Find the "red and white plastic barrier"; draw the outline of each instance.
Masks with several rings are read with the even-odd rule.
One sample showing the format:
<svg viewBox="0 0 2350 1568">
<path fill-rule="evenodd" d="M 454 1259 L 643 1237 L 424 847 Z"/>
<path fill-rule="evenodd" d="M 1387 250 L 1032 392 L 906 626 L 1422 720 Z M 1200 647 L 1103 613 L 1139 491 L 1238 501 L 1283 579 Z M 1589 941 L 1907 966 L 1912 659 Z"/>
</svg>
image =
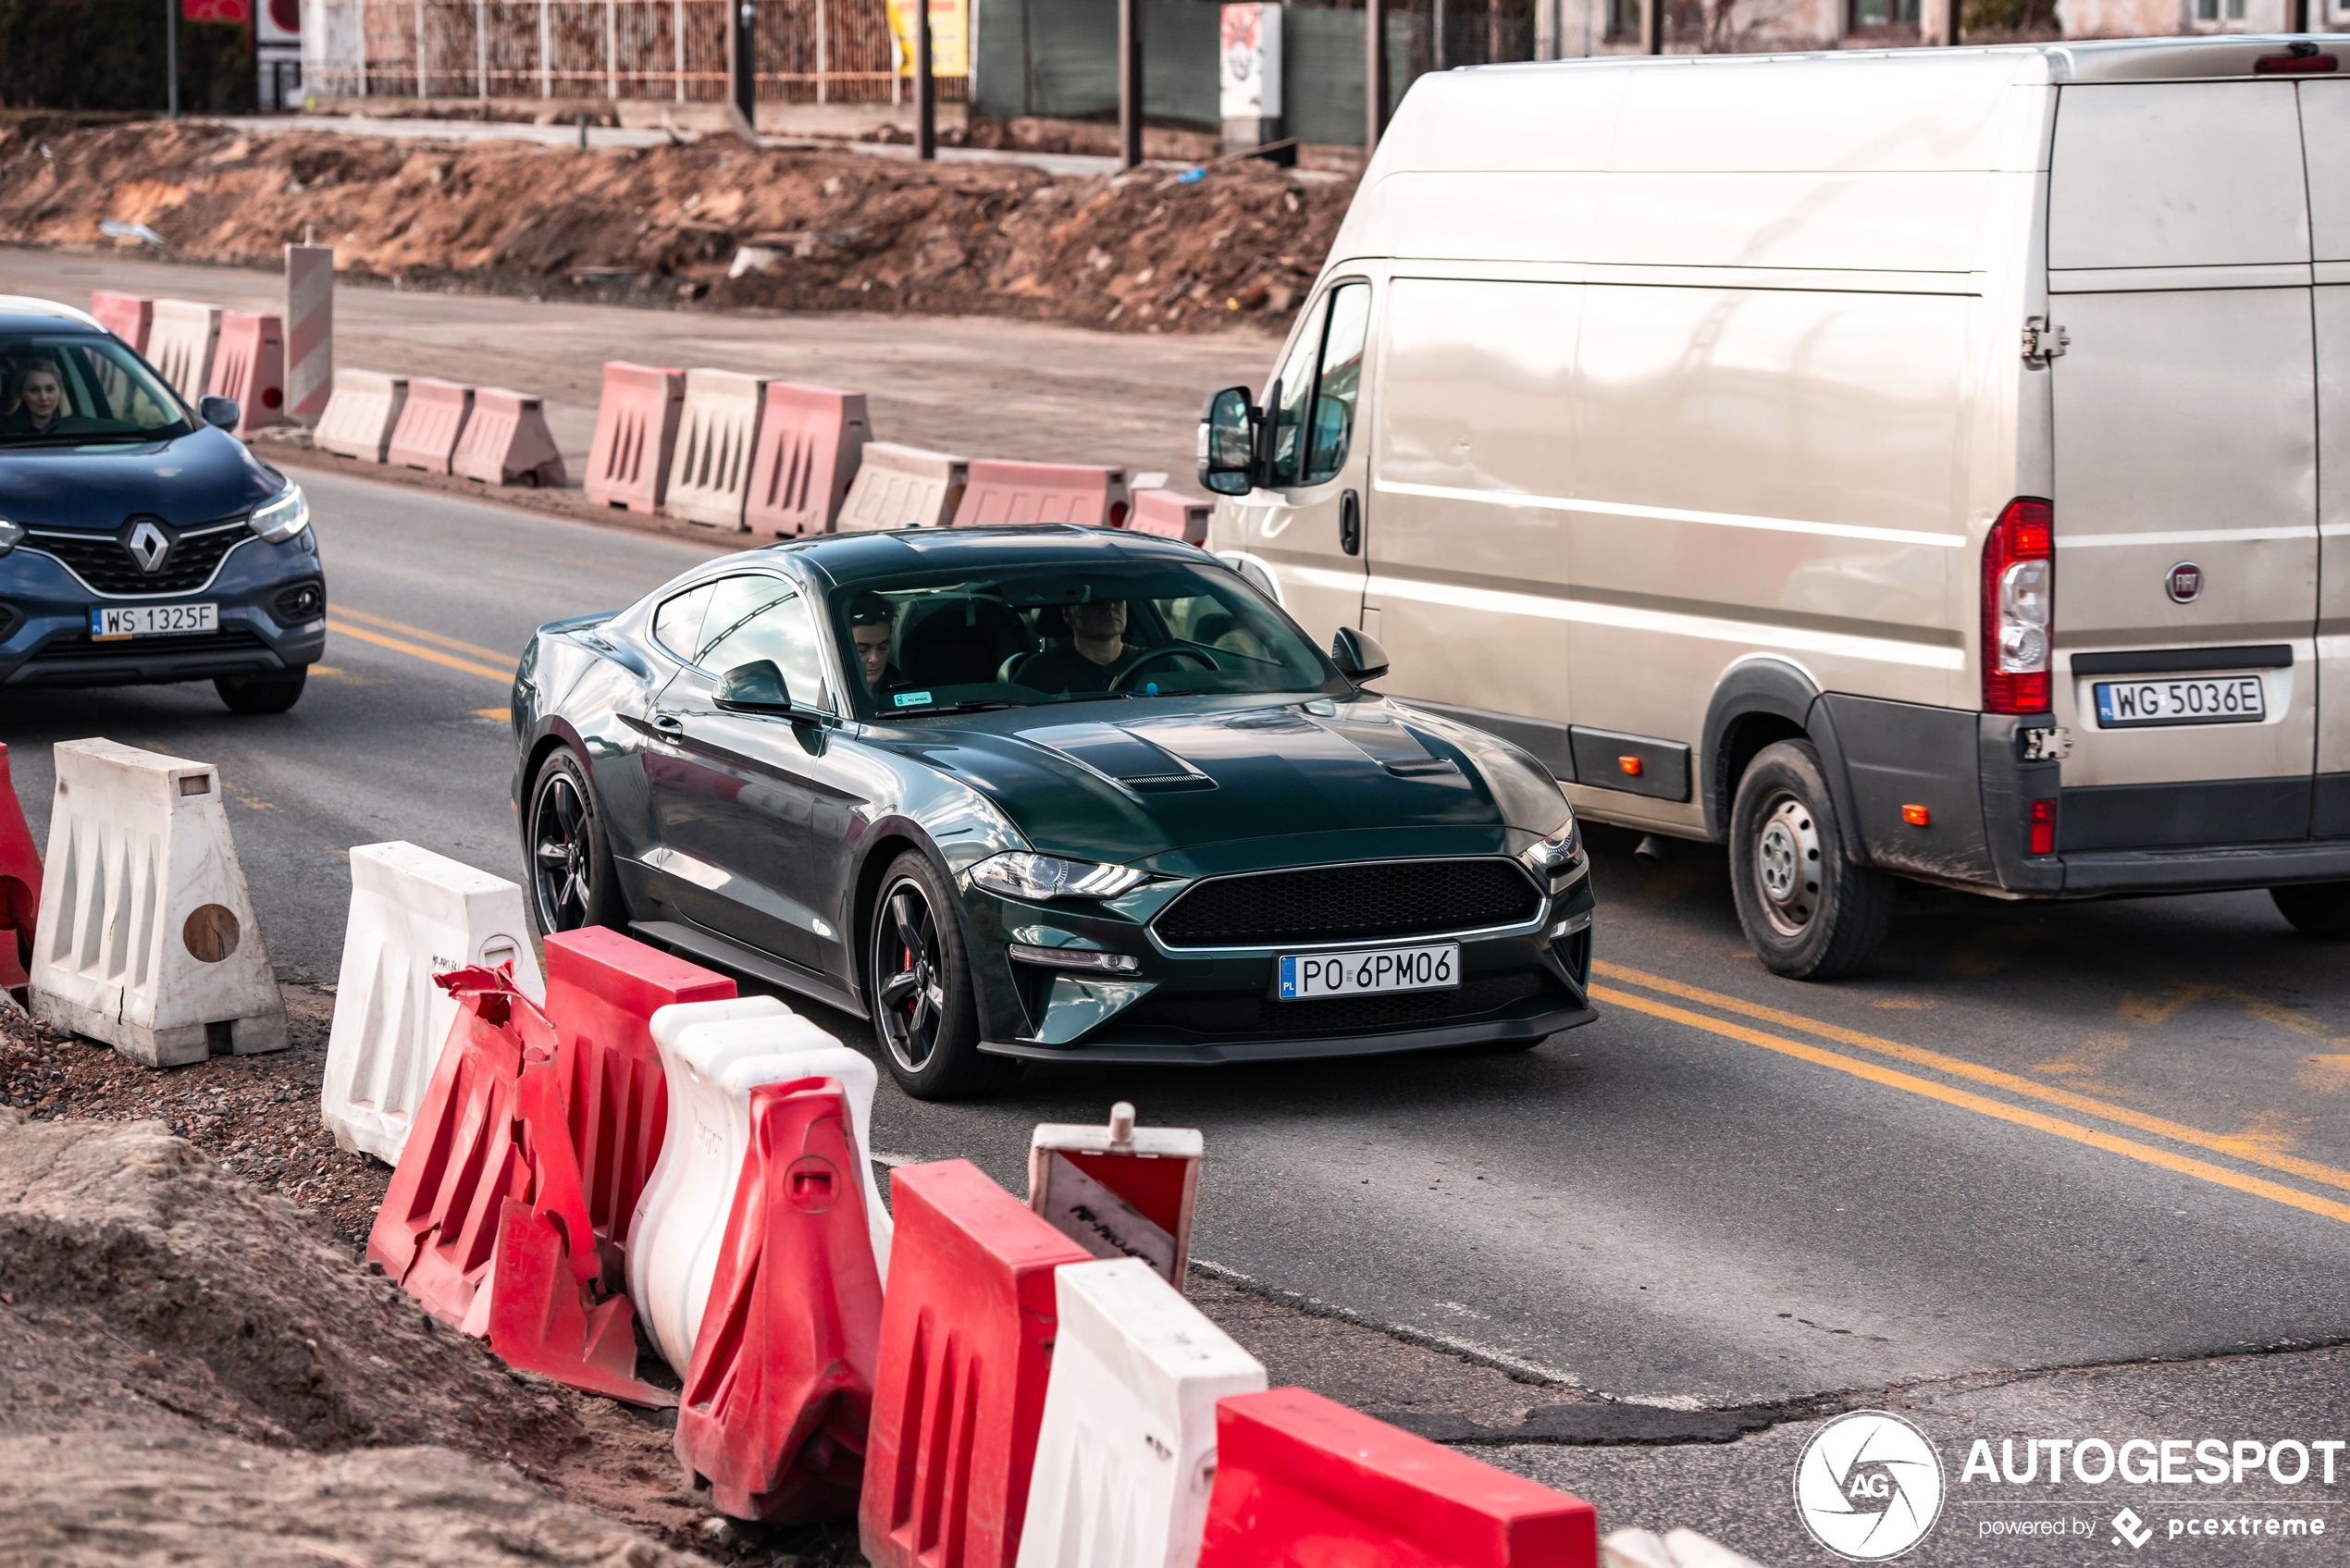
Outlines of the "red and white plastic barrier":
<svg viewBox="0 0 2350 1568">
<path fill-rule="evenodd" d="M 334 281 L 332 247 L 291 242 L 285 247 L 286 291 L 285 337 L 286 414 L 299 423 L 315 426 L 324 415 L 335 382 L 332 351 Z"/>
<path fill-rule="evenodd" d="M 189 404 L 193 405 L 206 393 L 222 324 L 222 308 L 195 302 L 165 299 L 153 302 L 149 340 L 144 357 Z"/>
<path fill-rule="evenodd" d="M 516 988 L 536 1001 L 545 997 L 519 885 L 413 845 L 396 842 L 355 846 L 349 852 L 352 895 L 322 1085 L 321 1117 L 341 1148 L 365 1152 L 391 1165 L 398 1165 L 459 1011 L 457 1001 L 435 982 L 438 975 L 461 968 L 510 966 Z"/>
<path fill-rule="evenodd" d="M 206 388 L 206 395 L 230 398 L 239 403 L 240 419 L 234 432 L 241 438 L 259 428 L 285 424 L 285 356 L 282 324 L 278 316 L 230 310 L 221 312 L 218 339 Z"/>
<path fill-rule="evenodd" d="M 1165 488 L 1136 490 L 1132 498 L 1132 513 L 1127 525 L 1130 531 L 1182 540 L 1196 546 L 1205 546 L 1213 508 L 1211 502 Z"/>
<path fill-rule="evenodd" d="M 856 476 L 849 487 L 835 523 L 838 532 L 894 530 L 911 527 L 946 525 L 955 518 L 968 480 L 969 462 L 961 457 L 877 440 L 864 445 Z"/>
<path fill-rule="evenodd" d="M 679 431 L 662 509 L 670 515 L 730 531 L 744 529 L 768 381 L 755 376 L 713 369 L 691 369 L 686 373 L 686 393 L 679 417 Z"/>
<path fill-rule="evenodd" d="M 1301 1388 L 1225 1399 L 1218 1407 L 1217 1470 L 1198 1568 L 1261 1568 L 1264 1564 L 1364 1562 L 1426 1568 L 1598 1568 L 1597 1519 L 1591 1505 L 1402 1431 Z"/>
<path fill-rule="evenodd" d="M 751 531 L 783 537 L 832 533 L 872 435 L 865 394 L 778 381 L 767 383 L 745 520 Z"/>
<path fill-rule="evenodd" d="M 148 298 L 112 290 L 93 290 L 90 314 L 106 329 L 143 355 L 147 350 L 154 315 L 154 301 Z"/>
<path fill-rule="evenodd" d="M 608 929 L 592 926 L 548 936 L 545 941 L 547 1010 L 557 1030 L 559 1071 L 591 1225 L 601 1241 L 625 1250 L 638 1199 L 659 1158 L 666 1130 L 667 1094 L 660 1055 L 651 1033 L 651 1019 L 660 1009 L 678 1004 L 729 1000 L 737 994 L 735 981 Z"/>
<path fill-rule="evenodd" d="M 584 490 L 591 503 L 650 513 L 662 505 L 685 393 L 685 371 L 617 361 L 607 362 Z"/>
<path fill-rule="evenodd" d="M 1691 1529 L 1679 1526 L 1660 1537 L 1647 1530 L 1629 1528 L 1615 1530 L 1600 1541 L 1601 1568 L 1760 1568 L 1750 1559 Z"/>
<path fill-rule="evenodd" d="M 1136 1127 L 1134 1106 L 1123 1101 L 1114 1105 L 1108 1125 L 1039 1124 L 1033 1132 L 1029 1164 L 1029 1202 L 1032 1209 L 1096 1258 L 1139 1258 L 1180 1293 L 1187 1277 L 1191 1229 L 1205 1140 L 1197 1130 Z"/>
<path fill-rule="evenodd" d="M 29 1006 L 29 974 L 33 960 L 42 882 L 42 865 L 10 774 L 6 744 L 0 742 L 0 990 L 9 993 L 20 1006 Z"/>
<path fill-rule="evenodd" d="M 325 450 L 365 462 L 385 463 L 408 398 L 409 378 L 380 372 L 351 369 L 335 372 L 332 391 L 314 435 L 314 444 Z"/>
<path fill-rule="evenodd" d="M 444 475 L 452 473 L 454 456 L 473 411 L 476 387 L 428 377 L 414 377 L 409 382 L 408 394 L 387 452 L 387 463 Z"/>
<path fill-rule="evenodd" d="M 871 1170 L 852 1118 L 852 1094 L 835 1078 L 763 1084 L 748 1093 L 749 1141 L 681 1400 L 674 1446 L 689 1481 L 708 1477 L 717 1509 L 735 1517 L 797 1523 L 854 1515 L 862 1482 L 883 1304 L 860 1169 Z"/>
<path fill-rule="evenodd" d="M 892 1174 L 897 1238 L 883 1316 L 881 1351 L 859 1518 L 860 1545 L 873 1568 L 934 1568 L 941 1542 L 957 1541 L 963 1568 L 1011 1568 L 1018 1555 L 1058 1323 L 1055 1270 L 1090 1257 L 966 1160 L 899 1167 Z"/>
<path fill-rule="evenodd" d="M 474 389 L 473 407 L 453 453 L 451 469 L 458 475 L 494 485 L 528 485 L 536 488 L 563 488 L 566 479 L 564 465 L 546 421 L 540 397 L 502 388 L 480 387 Z"/>
<path fill-rule="evenodd" d="M 861 1151 L 866 1148 L 877 1074 L 872 1063 L 772 996 L 664 1006 L 650 1025 L 665 1072 L 668 1114 L 662 1151 L 632 1217 L 625 1266 L 628 1291 L 642 1312 L 649 1335 L 674 1368 L 689 1368 L 718 1264 L 733 1194 L 737 1191 L 750 1142 L 750 1093 L 761 1085 L 819 1077 L 839 1080 L 848 1095 L 876 1273 L 888 1278 L 892 1225 Z"/>
<path fill-rule="evenodd" d="M 422 1107 L 370 1233 L 366 1255 L 436 1316 L 479 1337 L 510 1364 L 631 1402 L 658 1406 L 675 1402 L 672 1397 L 636 1381 L 633 1313 L 625 1298 L 599 1296 L 600 1263 L 592 1245 L 571 1245 L 591 1233 L 564 1117 L 553 1026 L 503 970 L 466 967 L 436 977 L 460 1009 Z"/>
<path fill-rule="evenodd" d="M 1225 1397 L 1261 1392 L 1268 1386 L 1264 1368 L 1139 1258 L 1068 1265 L 1055 1271 L 1058 1326 L 1018 1557 L 1018 1568 L 1190 1568 L 1196 1562 L 1217 1466 L 1217 1402 Z"/>
<path fill-rule="evenodd" d="M 957 526 L 1012 525 L 1056 523 L 1095 527 L 1123 527 L 1130 505 L 1124 468 L 978 460 L 969 465 L 968 483 L 952 520 Z"/>
</svg>

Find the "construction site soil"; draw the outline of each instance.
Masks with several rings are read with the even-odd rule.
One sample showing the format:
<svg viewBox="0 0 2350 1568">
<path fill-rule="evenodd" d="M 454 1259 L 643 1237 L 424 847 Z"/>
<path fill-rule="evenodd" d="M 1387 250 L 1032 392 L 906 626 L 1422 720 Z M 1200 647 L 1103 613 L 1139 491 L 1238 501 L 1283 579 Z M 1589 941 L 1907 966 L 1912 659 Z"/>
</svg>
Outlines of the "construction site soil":
<svg viewBox="0 0 2350 1568">
<path fill-rule="evenodd" d="M 1009 162 L 932 164 L 844 151 L 764 149 L 720 135 L 645 149 L 551 147 L 521 141 L 401 142 L 313 130 L 258 135 L 208 123 L 141 122 L 91 127 L 34 116 L 0 131 L 0 232 L 19 243 L 157 248 L 133 230 L 106 235 L 100 225 L 144 226 L 171 259 L 276 266 L 285 243 L 315 232 L 347 278 L 439 289 L 636 301 L 646 304 L 999 315 L 1132 332 L 1281 331 L 1319 266 L 1354 189 L 1349 179 L 1303 176 L 1252 159 L 1079 179 Z"/>
<path fill-rule="evenodd" d="M 802 1568 L 862 1563 L 851 1523 L 767 1529 L 727 1522 L 686 1480 L 673 1452 L 674 1414 L 644 1412 L 510 1369 L 480 1340 L 457 1335 L 364 1261 L 364 1243 L 390 1174 L 378 1161 L 338 1150 L 316 1108 L 335 1003 L 331 987 L 286 984 L 291 1048 L 159 1071 L 33 1022 L 0 997 L 0 1565 L 157 1562 L 233 1568 L 304 1564 L 547 1564 L 642 1568 L 712 1561 Z M 1579 1391 L 1521 1382 L 1496 1369 L 1280 1294 L 1194 1272 L 1191 1298 L 1264 1363 L 1274 1384 L 1298 1383 L 1447 1439 L 1496 1438 Z M 638 1375 L 674 1388 L 676 1378 L 649 1352 Z"/>
</svg>

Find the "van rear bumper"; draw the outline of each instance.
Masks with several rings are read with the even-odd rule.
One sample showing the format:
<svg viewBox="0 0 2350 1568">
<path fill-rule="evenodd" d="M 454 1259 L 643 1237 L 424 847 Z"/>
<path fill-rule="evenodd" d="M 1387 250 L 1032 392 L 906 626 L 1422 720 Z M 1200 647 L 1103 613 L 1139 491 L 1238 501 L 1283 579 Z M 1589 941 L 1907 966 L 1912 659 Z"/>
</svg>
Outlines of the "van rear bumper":
<svg viewBox="0 0 2350 1568">
<path fill-rule="evenodd" d="M 2350 839 L 2293 843 L 2079 852 L 2063 855 L 2063 897 L 2260 888 L 2297 883 L 2350 881 Z"/>
</svg>

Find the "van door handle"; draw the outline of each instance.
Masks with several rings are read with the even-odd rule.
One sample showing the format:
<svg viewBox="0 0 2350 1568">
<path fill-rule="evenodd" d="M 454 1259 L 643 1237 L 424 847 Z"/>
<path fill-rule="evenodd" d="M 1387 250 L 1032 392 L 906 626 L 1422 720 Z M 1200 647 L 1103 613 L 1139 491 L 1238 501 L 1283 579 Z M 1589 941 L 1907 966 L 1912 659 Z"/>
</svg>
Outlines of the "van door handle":
<svg viewBox="0 0 2350 1568">
<path fill-rule="evenodd" d="M 1360 553 L 1362 542 L 1361 511 L 1359 496 L 1355 490 L 1350 488 L 1343 491 L 1340 499 L 1340 516 L 1339 525 L 1341 548 L 1345 554 L 1352 556 Z"/>
</svg>

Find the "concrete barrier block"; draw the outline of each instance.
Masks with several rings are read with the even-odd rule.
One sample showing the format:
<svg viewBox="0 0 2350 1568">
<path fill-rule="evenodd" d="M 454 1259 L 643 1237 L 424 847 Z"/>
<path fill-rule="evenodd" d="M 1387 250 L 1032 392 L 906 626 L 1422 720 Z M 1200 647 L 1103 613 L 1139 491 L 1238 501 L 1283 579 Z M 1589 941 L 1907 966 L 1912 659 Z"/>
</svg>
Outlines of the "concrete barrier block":
<svg viewBox="0 0 2350 1568">
<path fill-rule="evenodd" d="M 718 369 L 687 370 L 677 439 L 662 510 L 669 515 L 732 531 L 744 529 L 767 379 Z"/>
<path fill-rule="evenodd" d="M 564 464 L 546 420 L 541 398 L 501 388 L 475 388 L 474 405 L 452 458 L 451 468 L 457 475 L 489 484 L 562 488 L 566 480 Z"/>
<path fill-rule="evenodd" d="M 166 299 L 154 302 L 149 343 L 144 354 L 150 363 L 192 408 L 206 392 L 222 325 L 222 308 L 195 302 Z"/>
<path fill-rule="evenodd" d="M 649 513 L 657 512 L 663 502 L 685 393 L 685 371 L 615 361 L 607 363 L 584 489 L 591 503 Z"/>
<path fill-rule="evenodd" d="M 179 1066 L 213 1056 L 278 1050 L 288 1044 L 286 1016 L 226 816 L 216 768 L 101 739 L 60 743 L 53 749 L 56 782 L 31 984 L 34 1016 L 58 1028 L 96 1040 L 149 1067 Z"/>
<path fill-rule="evenodd" d="M 1121 527 L 1126 522 L 1130 505 L 1124 468 L 979 460 L 970 463 L 967 485 L 954 516 L 955 526 L 971 526 L 1058 524 L 1099 527 Z"/>
<path fill-rule="evenodd" d="M 751 531 L 781 537 L 797 537 L 833 532 L 872 435 L 865 394 L 783 382 L 767 384 L 746 521 Z"/>
<path fill-rule="evenodd" d="M 849 487 L 836 523 L 837 531 L 885 531 L 909 527 L 946 525 L 956 517 L 967 483 L 970 463 L 961 457 L 886 442 L 870 442 L 863 448 L 856 477 Z"/>
<path fill-rule="evenodd" d="M 333 389 L 314 436 L 315 444 L 328 451 L 369 463 L 384 463 L 408 397 L 409 378 L 386 373 L 353 369 L 334 372 Z"/>
<path fill-rule="evenodd" d="M 240 405 L 240 419 L 234 433 L 242 438 L 257 429 L 289 423 L 285 411 L 285 359 L 282 324 L 278 316 L 229 310 L 221 313 L 219 335 L 205 395 L 234 399 Z"/>
<path fill-rule="evenodd" d="M 474 407 L 475 386 L 417 377 L 410 381 L 408 397 L 387 452 L 387 464 L 446 475 L 453 472 L 453 460 Z"/>
</svg>

